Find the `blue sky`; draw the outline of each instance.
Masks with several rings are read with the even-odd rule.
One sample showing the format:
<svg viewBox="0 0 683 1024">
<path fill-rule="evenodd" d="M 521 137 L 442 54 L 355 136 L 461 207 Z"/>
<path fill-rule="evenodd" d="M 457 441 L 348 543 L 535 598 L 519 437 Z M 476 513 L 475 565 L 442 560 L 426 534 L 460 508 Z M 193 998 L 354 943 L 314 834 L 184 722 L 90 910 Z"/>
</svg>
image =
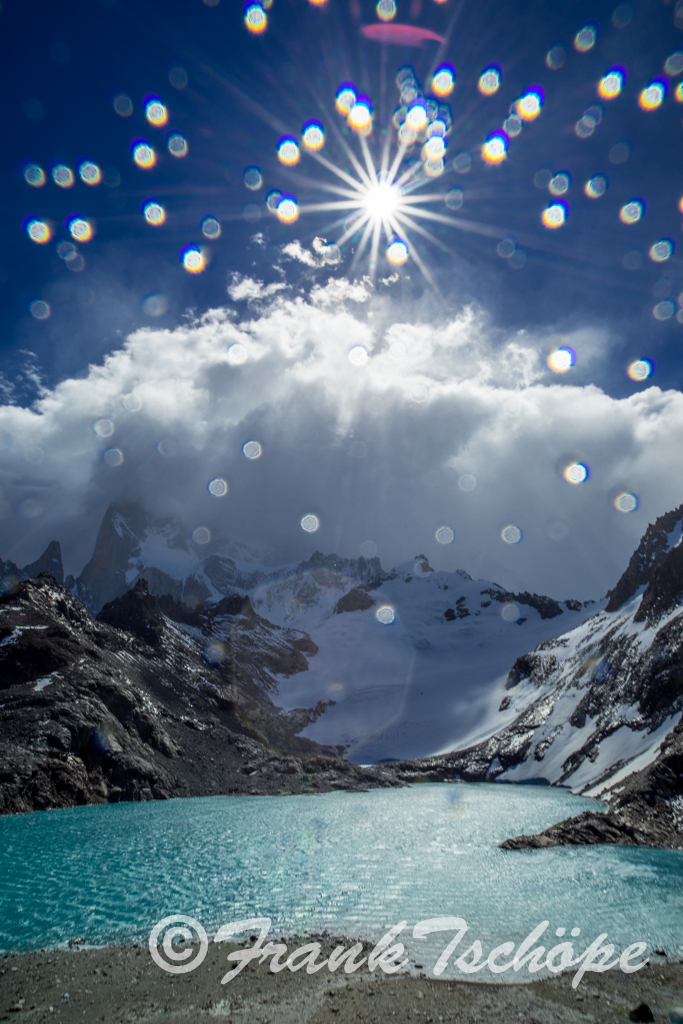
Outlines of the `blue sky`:
<svg viewBox="0 0 683 1024">
<path fill-rule="evenodd" d="M 247 32 L 241 4 L 190 0 L 153 5 L 112 0 L 61 6 L 5 0 L 0 20 L 4 126 L 0 232 L 1 354 L 5 441 L 0 463 L 6 557 L 35 557 L 34 546 L 59 535 L 77 570 L 108 500 L 134 496 L 195 518 L 214 515 L 192 496 L 178 499 L 178 479 L 167 469 L 149 494 L 128 457 L 119 477 L 103 474 L 100 451 L 67 487 L 63 461 L 83 451 L 80 428 L 50 425 L 45 405 L 80 408 L 87 437 L 101 417 L 116 424 L 117 387 L 131 389 L 121 350 L 132 332 L 141 331 L 128 348 L 143 386 L 170 379 L 161 346 L 156 367 L 148 362 L 149 337 L 175 330 L 178 353 L 207 310 L 230 306 L 232 318 L 282 354 L 283 339 L 269 335 L 300 303 L 324 334 L 327 309 L 333 334 L 345 309 L 372 358 L 400 338 L 431 332 L 429 360 L 409 387 L 437 388 L 439 398 L 400 444 L 373 441 L 393 481 L 407 464 L 424 474 L 464 473 L 468 457 L 478 478 L 502 481 L 490 497 L 492 537 L 509 521 L 533 520 L 516 552 L 501 547 L 499 571 L 521 586 L 548 586 L 553 574 L 588 597 L 610 580 L 649 519 L 682 500 L 676 483 L 678 403 L 683 327 L 676 316 L 682 291 L 680 181 L 683 106 L 674 96 L 683 74 L 666 74 L 665 61 L 683 47 L 673 3 L 480 3 L 397 0 L 396 23 L 426 28 L 447 39 L 417 47 L 386 45 L 362 36 L 362 26 L 380 24 L 374 5 L 364 0 L 272 0 L 263 34 Z M 393 268 L 380 245 L 373 281 L 368 256 L 353 264 L 361 236 L 352 234 L 331 266 L 319 254 L 345 232 L 333 212 L 305 210 L 329 197 L 319 186 L 335 177 L 305 152 L 293 170 L 278 162 L 277 142 L 315 117 L 326 129 L 325 156 L 338 167 L 353 170 L 343 144 L 359 153 L 358 138 L 334 108 L 338 86 L 350 81 L 373 105 L 372 153 L 376 160 L 399 99 L 395 75 L 408 65 L 427 96 L 432 73 L 445 62 L 456 72 L 444 172 L 428 186 L 435 193 L 462 192 L 461 208 L 435 207 L 455 222 L 429 224 L 433 241 L 412 233 L 407 263 Z M 452 427 L 454 394 L 444 392 L 470 378 L 487 393 L 491 437 L 501 428 L 494 412 L 517 394 L 523 410 L 534 386 L 566 416 L 563 438 L 525 427 L 519 465 L 540 467 L 531 492 L 519 472 L 467 422 L 433 466 L 417 454 Z M 280 501 L 298 523 L 298 507 L 324 502 L 313 484 L 349 431 L 370 431 L 348 408 L 358 385 L 341 377 L 326 407 L 310 409 L 320 443 L 310 457 L 310 478 L 299 472 L 298 448 L 281 451 Z M 395 517 L 385 558 L 412 557 L 441 522 L 453 522 L 457 543 L 446 553 L 453 564 L 493 573 L 499 563 L 472 554 L 488 550 L 485 532 L 457 548 L 463 510 L 447 488 L 436 502 L 432 477 L 423 504 L 434 509 L 421 541 L 418 513 Z M 235 449 L 223 453 L 226 474 L 255 425 L 281 418 L 303 386 L 299 378 L 286 395 L 275 385 L 289 364 L 263 358 L 259 385 L 240 415 L 228 413 Z M 506 159 L 494 166 L 481 159 L 481 147 L 529 90 L 542 97 L 542 112 L 509 141 Z M 379 531 L 370 511 L 382 506 L 372 474 L 353 491 L 367 519 L 314 539 L 349 554 Z M 574 453 L 592 469 L 584 487 L 571 488 L 569 534 L 578 549 L 548 542 L 548 529 L 566 513 L 553 495 L 558 473 Z M 567 174 L 566 221 L 557 231 L 544 227 L 541 215 L 555 201 L 546 179 Z M 303 212 L 295 224 L 281 223 L 264 202 L 272 189 L 295 196 Z M 289 556 L 302 544 L 300 530 L 288 541 L 265 514 L 254 535 Z M 34 480 L 62 489 L 35 517 L 24 515 Z M 589 584 L 575 555 L 590 531 L 592 552 L 607 551 Z M 313 343 L 312 377 L 332 387 L 336 364 Z M 545 365 L 550 352 L 561 346 L 573 348 L 576 362 L 566 374 L 555 374 Z M 204 246 L 207 265 L 202 274 L 187 273 L 180 255 L 190 245 Z M 222 527 L 249 532 L 254 510 L 246 498 L 234 500 L 234 521 Z M 597 83 L 614 67 L 625 79 L 619 97 L 601 100 Z M 665 83 L 666 97 L 656 109 L 642 110 L 638 96 L 653 80 Z M 157 96 L 168 109 L 168 124 L 157 128 L 145 119 L 145 101 Z M 640 505 L 633 515 L 614 514 L 613 501 L 620 488 L 637 494 Z M 142 139 L 158 154 L 153 169 L 136 167 L 131 147 Z M 500 69 L 500 88 L 488 97 L 477 88 L 480 74 L 493 65 Z M 67 224 L 75 216 L 95 227 L 90 242 L 73 241 Z M 105 180 L 91 187 L 77 178 L 83 161 L 97 163 Z M 25 433 L 34 431 L 44 459 L 25 467 Z M 49 224 L 51 241 L 37 245 L 25 231 L 31 219 Z M 645 383 L 629 379 L 628 365 L 649 358 L 654 372 Z M 163 206 L 167 222 L 155 228 L 141 211 L 151 199 Z M 638 223 L 623 224 L 619 210 L 636 198 L 644 209 Z M 583 187 L 596 174 L 608 179 L 604 196 L 591 200 Z M 73 187 L 61 190 L 51 178 L 60 163 L 76 175 Z M 186 139 L 188 155 L 176 159 L 166 148 L 172 132 Z M 40 166 L 48 180 L 38 189 L 24 180 L 27 165 Z M 587 25 L 595 30 L 595 44 L 581 53 L 574 38 Z M 647 255 L 654 243 L 670 241 L 671 257 L 659 262 Z M 200 226 L 207 216 L 220 222 L 220 238 L 206 239 Z M 263 185 L 253 192 L 244 185 L 246 168 L 258 167 Z M 104 372 L 112 383 L 101 409 L 93 400 Z M 605 514 L 573 506 L 588 490 Z M 441 360 L 455 323 L 467 336 Z M 130 117 L 117 114 L 113 100 L 122 94 L 133 103 Z M 503 256 L 508 239 L 525 258 L 521 267 Z M 592 109 L 593 129 L 583 138 L 576 125 Z M 195 420 L 202 404 L 176 399 Z M 189 421 L 181 416 L 173 436 L 188 437 Z M 31 315 L 35 302 L 49 305 L 49 317 Z M 88 524 L 84 541 L 73 522 L 83 514 Z M 383 434 L 402 417 L 392 405 Z M 527 558 L 535 529 L 546 538 Z M 590 452 L 590 437 L 604 440 L 598 455 Z M 549 68 L 546 55 L 555 46 L 562 54 Z M 150 447 L 165 432 L 151 424 Z M 295 477 L 299 493 L 291 495 L 284 480 Z M 349 290 L 353 281 L 366 293 L 360 301 Z M 110 355 L 109 370 L 89 372 Z M 420 161 L 418 146 L 405 159 Z"/>
</svg>

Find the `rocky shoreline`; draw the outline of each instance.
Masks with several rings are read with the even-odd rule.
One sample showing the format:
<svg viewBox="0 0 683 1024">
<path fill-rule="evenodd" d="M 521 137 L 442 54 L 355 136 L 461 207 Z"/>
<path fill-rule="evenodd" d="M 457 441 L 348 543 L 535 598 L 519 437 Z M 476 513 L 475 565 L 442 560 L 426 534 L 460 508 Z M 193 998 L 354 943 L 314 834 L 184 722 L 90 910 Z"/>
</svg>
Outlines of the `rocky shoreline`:
<svg viewBox="0 0 683 1024">
<path fill-rule="evenodd" d="M 390 977 L 361 970 L 352 975 L 324 970 L 309 976 L 305 971 L 272 973 L 264 966 L 249 965 L 227 985 L 222 985 L 227 952 L 236 947 L 210 943 L 206 959 L 194 972 L 175 976 L 165 973 L 152 960 L 147 946 L 119 946 L 94 949 L 60 949 L 6 955 L 0 959 L 0 1020 L 43 1022 L 59 1020 L 64 1024 L 81 1024 L 85 1020 L 106 1024 L 197 1024 L 202 1021 L 226 1020 L 234 1024 L 377 1024 L 419 1022 L 426 1024 L 496 1024 L 517 1019 L 529 1024 L 607 1024 L 631 1020 L 673 1024 L 683 1023 L 683 964 L 660 954 L 651 954 L 650 964 L 632 976 L 613 970 L 584 979 L 576 991 L 571 987 L 571 974 L 525 983 L 472 982 L 453 977 L 433 978 L 414 961 L 409 970 Z M 326 956 L 338 941 L 330 936 L 317 937 Z M 308 942 L 304 936 L 293 944 Z"/>
</svg>

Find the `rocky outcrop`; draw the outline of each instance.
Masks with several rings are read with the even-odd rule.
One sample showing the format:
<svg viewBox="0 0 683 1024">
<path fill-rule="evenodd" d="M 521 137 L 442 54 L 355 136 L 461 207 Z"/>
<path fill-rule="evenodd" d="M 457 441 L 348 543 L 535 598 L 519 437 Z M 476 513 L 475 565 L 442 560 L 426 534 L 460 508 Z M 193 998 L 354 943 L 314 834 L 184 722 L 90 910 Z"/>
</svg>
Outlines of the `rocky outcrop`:
<svg viewBox="0 0 683 1024">
<path fill-rule="evenodd" d="M 662 562 L 654 571 L 644 592 L 637 612 L 634 618 L 634 622 L 646 622 L 650 626 L 654 625 L 663 617 L 680 605 L 683 597 L 683 545 L 680 543 L 670 550 Z"/>
<path fill-rule="evenodd" d="M 561 822 L 536 835 L 523 835 L 508 839 L 501 844 L 501 848 L 510 850 L 531 849 L 567 845 L 617 844 L 683 849 L 683 723 L 679 723 L 662 745 L 661 753 L 653 763 L 628 777 L 625 783 L 605 795 L 609 808 L 606 812 L 586 812 Z"/>
<path fill-rule="evenodd" d="M 35 578 L 43 573 L 48 573 L 54 577 L 61 585 L 64 581 L 64 573 L 62 561 L 61 548 L 58 541 L 54 540 L 48 544 L 46 549 L 38 559 L 23 568 L 22 572 L 25 578 Z"/>
<path fill-rule="evenodd" d="M 164 620 L 157 601 L 149 592 L 147 581 L 139 578 L 134 588 L 124 595 L 105 605 L 98 614 L 97 620 L 131 633 L 152 646 L 160 646 L 164 632 Z"/>
<path fill-rule="evenodd" d="M 22 580 L 35 578 L 45 571 L 50 574 L 60 583 L 65 582 L 60 543 L 54 539 L 49 544 L 41 556 L 21 569 L 10 560 L 6 561 L 0 560 L 0 593 L 9 591 Z"/>
<path fill-rule="evenodd" d="M 338 615 L 346 612 L 363 611 L 372 607 L 375 603 L 374 599 L 369 595 L 367 588 L 361 587 L 355 587 L 340 598 L 335 606 L 334 611 Z"/>
<path fill-rule="evenodd" d="M 614 588 L 607 593 L 608 601 L 606 608 L 608 612 L 616 611 L 634 596 L 640 588 L 647 585 L 656 569 L 663 563 L 668 553 L 681 539 L 681 530 L 683 526 L 683 504 L 677 508 L 659 517 L 654 524 L 650 524 L 630 559 L 627 567 Z"/>
<path fill-rule="evenodd" d="M 195 610 L 197 625 L 183 625 L 165 614 L 143 583 L 108 606 L 103 620 L 93 620 L 83 605 L 49 575 L 41 575 L 37 580 L 20 582 L 14 592 L 0 597 L 0 813 L 126 800 L 145 800 L 220 793 L 291 793 L 399 784 L 389 771 L 362 768 L 345 762 L 339 749 L 325 748 L 298 735 L 327 705 L 283 713 L 270 699 L 269 690 L 275 688 L 274 674 L 303 671 L 315 646 L 304 633 L 272 626 L 243 601 L 228 603 L 204 618 Z"/>
</svg>

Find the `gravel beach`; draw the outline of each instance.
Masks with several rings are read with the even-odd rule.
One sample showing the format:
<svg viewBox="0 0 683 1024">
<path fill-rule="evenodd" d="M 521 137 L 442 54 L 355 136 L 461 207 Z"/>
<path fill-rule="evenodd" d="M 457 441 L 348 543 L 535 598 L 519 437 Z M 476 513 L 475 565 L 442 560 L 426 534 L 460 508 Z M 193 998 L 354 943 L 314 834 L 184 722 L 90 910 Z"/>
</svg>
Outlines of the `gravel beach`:
<svg viewBox="0 0 683 1024">
<path fill-rule="evenodd" d="M 147 946 L 129 946 L 7 954 L 0 959 L 0 1020 L 57 1021 L 69 1024 L 85 1021 L 101 1024 L 128 1024 L 134 1022 L 162 1022 L 166 1024 L 222 1020 L 243 1024 L 374 1024 L 420 1022 L 431 1024 L 498 1024 L 521 1020 L 527 1024 L 561 1024 L 636 1020 L 662 1022 L 679 1021 L 674 1008 L 683 1006 L 683 963 L 653 953 L 650 964 L 636 974 L 626 976 L 617 969 L 584 977 L 577 991 L 571 988 L 572 973 L 546 980 L 513 984 L 494 984 L 428 977 L 413 964 L 411 971 L 390 977 L 362 969 L 351 975 L 324 969 L 313 975 L 285 970 L 273 975 L 266 966 L 249 965 L 225 986 L 220 981 L 228 968 L 226 953 L 240 946 L 210 944 L 206 958 L 195 971 L 175 977 L 164 972 L 152 961 Z M 337 942 L 323 939 L 325 956 Z"/>
</svg>

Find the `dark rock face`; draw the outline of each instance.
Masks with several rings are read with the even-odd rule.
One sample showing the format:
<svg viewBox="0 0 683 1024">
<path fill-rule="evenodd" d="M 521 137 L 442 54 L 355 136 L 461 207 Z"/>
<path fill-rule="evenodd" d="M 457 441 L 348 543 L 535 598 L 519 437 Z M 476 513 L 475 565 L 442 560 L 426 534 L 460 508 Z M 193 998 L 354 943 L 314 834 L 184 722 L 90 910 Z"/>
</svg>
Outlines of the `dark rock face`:
<svg viewBox="0 0 683 1024">
<path fill-rule="evenodd" d="M 48 573 L 54 577 L 58 583 L 63 584 L 64 580 L 64 572 L 63 568 L 60 543 L 54 540 L 49 543 L 47 548 L 37 560 L 24 567 L 23 572 L 25 578 L 35 578 L 43 573 Z"/>
<path fill-rule="evenodd" d="M 343 761 L 340 750 L 322 747 L 298 734 L 324 710 L 326 705 L 283 713 L 267 695 L 275 686 L 274 674 L 290 674 L 307 669 L 306 657 L 317 650 L 306 634 L 274 626 L 258 616 L 243 600 L 197 617 L 197 624 L 187 627 L 166 616 L 143 583 L 110 605 L 106 617 L 128 628 L 91 619 L 83 605 L 47 574 L 0 597 L 0 813 L 126 800 L 145 800 L 220 793 L 287 793 L 400 784 L 388 769 L 364 769 Z"/>
<path fill-rule="evenodd" d="M 649 1024 L 655 1020 L 654 1014 L 648 1004 L 642 1003 L 628 1013 L 629 1020 L 638 1024 Z"/>
<path fill-rule="evenodd" d="M 362 587 L 355 587 L 340 598 L 337 603 L 334 610 L 336 614 L 361 610 L 362 611 L 366 610 L 372 607 L 375 602 L 366 589 Z"/>
<path fill-rule="evenodd" d="M 683 548 L 680 544 L 668 552 L 662 563 L 656 567 L 644 592 L 637 612 L 634 618 L 634 622 L 646 622 L 652 626 L 680 604 L 683 597 Z"/>
<path fill-rule="evenodd" d="M 21 568 L 9 560 L 5 562 L 0 558 L 0 593 L 11 591 L 21 580 L 35 578 L 44 572 L 50 573 L 60 584 L 64 582 L 64 575 L 60 544 L 54 540 L 49 543 L 41 556 L 33 562 Z"/>
<path fill-rule="evenodd" d="M 481 595 L 488 595 L 491 599 L 501 603 L 511 602 L 524 604 L 534 608 L 539 612 L 541 619 L 548 619 L 556 617 L 562 614 L 563 610 L 558 602 L 548 597 L 524 592 L 516 594 L 501 589 L 489 588 L 481 591 Z M 572 607 L 574 611 L 577 604 L 580 608 L 579 602 L 574 602 Z"/>
<path fill-rule="evenodd" d="M 537 835 L 522 835 L 503 841 L 501 848 L 511 850 L 531 849 L 568 845 L 612 844 L 677 848 L 683 847 L 683 722 L 679 722 L 662 746 L 659 757 L 644 769 L 630 776 L 618 791 L 608 796 L 609 810 L 605 812 L 586 812 L 557 824 Z"/>
<path fill-rule="evenodd" d="M 606 594 L 609 599 L 606 610 L 610 612 L 616 611 L 634 596 L 640 588 L 648 584 L 655 570 L 662 564 L 671 548 L 677 544 L 681 537 L 681 528 L 683 524 L 683 504 L 677 508 L 659 517 L 654 524 L 650 524 L 633 554 L 625 571 L 614 588 Z"/>
<path fill-rule="evenodd" d="M 129 632 L 152 646 L 158 646 L 161 642 L 164 631 L 163 617 L 156 599 L 149 593 L 147 581 L 140 578 L 133 589 L 103 607 L 97 617 L 99 621 Z"/>
</svg>

